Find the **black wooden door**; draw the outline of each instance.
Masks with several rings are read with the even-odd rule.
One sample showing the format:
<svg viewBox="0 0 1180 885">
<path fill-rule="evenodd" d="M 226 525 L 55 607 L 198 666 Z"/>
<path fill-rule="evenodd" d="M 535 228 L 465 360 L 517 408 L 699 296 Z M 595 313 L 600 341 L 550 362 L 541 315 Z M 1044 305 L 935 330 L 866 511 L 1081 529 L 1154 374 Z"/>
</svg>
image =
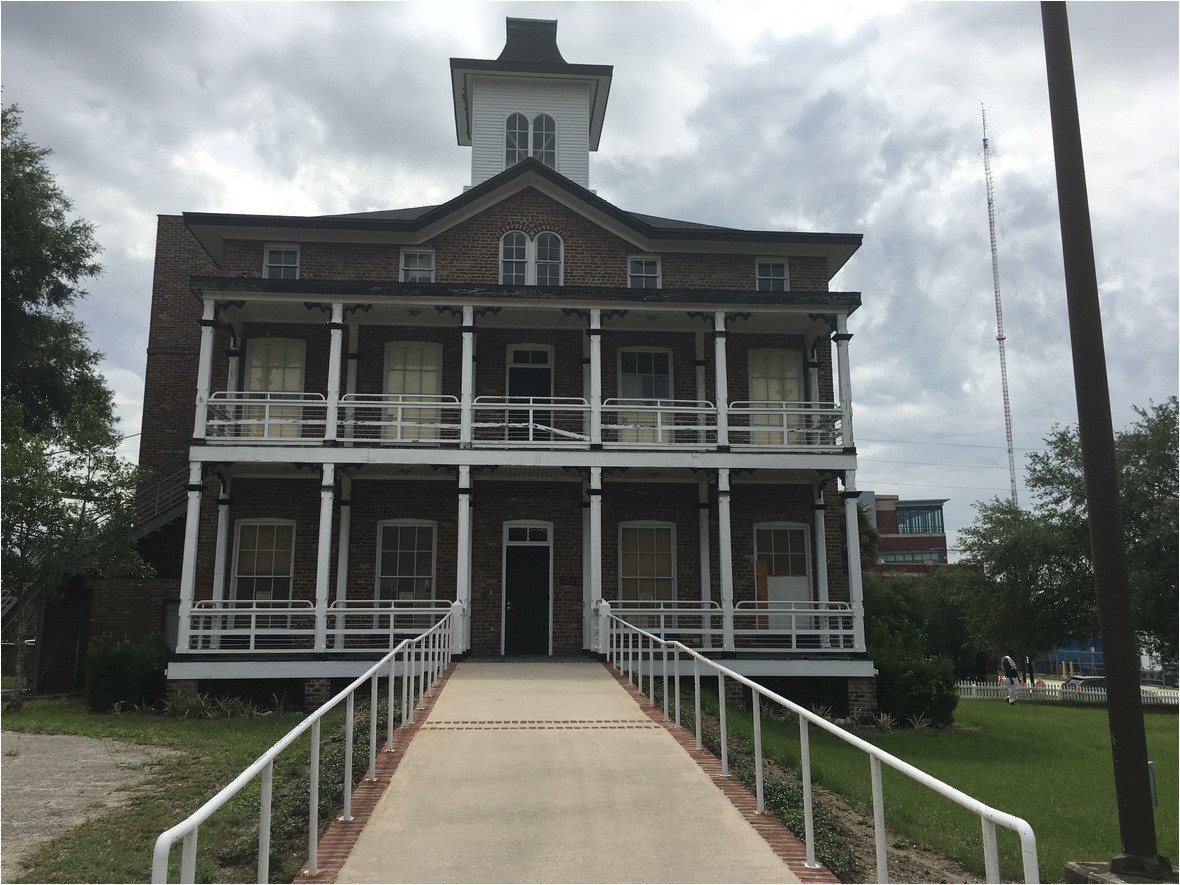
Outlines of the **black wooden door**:
<svg viewBox="0 0 1180 885">
<path fill-rule="evenodd" d="M 505 546 L 505 576 L 504 655 L 549 655 L 549 570 L 550 550 L 548 546 Z"/>
<path fill-rule="evenodd" d="M 547 367 L 532 366 L 524 367 L 514 366 L 509 369 L 508 380 L 508 397 L 513 398 L 537 398 L 548 399 L 552 393 L 552 370 Z M 508 418 L 509 424 L 507 438 L 512 440 L 549 441 L 553 437 L 550 431 L 541 428 L 551 426 L 552 413 L 544 410 L 531 409 L 510 411 Z"/>
</svg>

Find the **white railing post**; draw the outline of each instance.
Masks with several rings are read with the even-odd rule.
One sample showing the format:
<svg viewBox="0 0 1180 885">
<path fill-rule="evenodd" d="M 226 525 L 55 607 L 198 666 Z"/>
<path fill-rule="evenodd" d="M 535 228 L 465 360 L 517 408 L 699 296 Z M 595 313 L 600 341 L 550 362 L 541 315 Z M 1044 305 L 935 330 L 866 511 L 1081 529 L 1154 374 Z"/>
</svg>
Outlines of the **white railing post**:
<svg viewBox="0 0 1180 885">
<path fill-rule="evenodd" d="M 873 802 L 874 828 L 874 838 L 876 858 L 876 881 L 884 885 L 888 884 L 887 846 L 887 836 L 885 824 L 882 775 L 879 757 L 870 754 L 871 785 Z"/>
<path fill-rule="evenodd" d="M 386 750 L 392 753 L 394 744 L 394 732 L 395 724 L 394 720 L 395 700 L 396 655 L 389 655 L 389 669 L 387 687 L 387 731 Z"/>
<path fill-rule="evenodd" d="M 353 820 L 351 812 L 353 741 L 354 719 L 354 692 L 349 692 L 346 702 L 345 747 L 343 782 L 343 810 L 339 820 L 347 822 Z"/>
<path fill-rule="evenodd" d="M 664 722 L 669 721 L 669 692 L 668 663 L 667 646 L 666 642 L 661 642 L 662 664 L 663 716 Z"/>
<path fill-rule="evenodd" d="M 721 756 L 722 776 L 729 777 L 728 752 L 727 715 L 725 693 L 725 677 L 719 671 L 718 676 L 719 722 L 721 749 Z"/>
<path fill-rule="evenodd" d="M 998 851 L 996 839 L 996 830 L 994 822 L 989 820 L 985 817 L 981 817 L 982 832 L 985 864 L 985 878 L 988 883 L 1001 883 Z"/>
<path fill-rule="evenodd" d="M 448 665 L 452 655 L 463 652 L 465 646 L 463 634 L 464 617 L 465 605 L 457 600 L 451 604 L 450 649 L 448 656 Z"/>
<path fill-rule="evenodd" d="M 308 821 L 309 825 L 308 874 L 315 875 L 319 873 L 318 860 L 319 817 L 319 788 L 321 733 L 321 725 L 320 720 L 316 719 L 311 728 L 310 760 L 309 765 L 310 769 L 309 810 Z"/>
<path fill-rule="evenodd" d="M 757 812 L 762 814 L 765 810 L 764 797 L 761 715 L 762 697 L 759 692 L 753 690 L 752 695 L 753 730 Z"/>
<path fill-rule="evenodd" d="M 259 839 L 257 873 L 256 881 L 265 885 L 269 880 L 269 858 L 271 831 L 271 822 L 272 800 L 274 765 L 273 760 L 264 769 L 261 778 L 261 790 L 259 824 Z"/>
<path fill-rule="evenodd" d="M 598 621 L 599 655 L 605 655 L 610 662 L 612 653 L 611 642 L 611 605 L 606 599 L 599 599 L 598 610 Z"/>
<path fill-rule="evenodd" d="M 808 720 L 803 716 L 799 716 L 800 740 L 800 765 L 803 784 L 803 791 L 805 826 L 805 844 L 806 854 L 805 865 L 809 868 L 814 869 L 819 867 L 816 857 L 815 848 L 814 825 L 809 732 Z"/>
<path fill-rule="evenodd" d="M 371 679 L 370 691 L 369 734 L 369 762 L 367 778 L 370 782 L 376 781 L 377 732 L 378 720 L 378 709 L 379 675 L 375 672 Z"/>
<path fill-rule="evenodd" d="M 701 711 L 701 694 L 699 660 L 695 657 L 693 658 L 694 678 L 694 704 L 695 732 L 695 748 L 700 751 L 703 747 L 702 738 Z"/>
</svg>

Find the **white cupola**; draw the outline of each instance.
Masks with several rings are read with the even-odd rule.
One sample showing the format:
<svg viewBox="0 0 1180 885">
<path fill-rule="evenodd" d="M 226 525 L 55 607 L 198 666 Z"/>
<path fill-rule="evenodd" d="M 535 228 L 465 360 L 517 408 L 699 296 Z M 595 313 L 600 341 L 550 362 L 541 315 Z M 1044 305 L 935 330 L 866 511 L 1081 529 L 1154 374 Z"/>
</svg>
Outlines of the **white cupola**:
<svg viewBox="0 0 1180 885">
<path fill-rule="evenodd" d="M 556 43 L 557 21 L 508 18 L 506 22 L 507 37 L 504 49 L 496 60 L 452 58 L 450 64 L 458 145 L 472 147 L 471 186 L 475 186 L 530 156 L 584 187 L 589 188 L 589 152 L 598 149 L 613 70 L 613 66 L 568 64 L 562 57 Z"/>
</svg>

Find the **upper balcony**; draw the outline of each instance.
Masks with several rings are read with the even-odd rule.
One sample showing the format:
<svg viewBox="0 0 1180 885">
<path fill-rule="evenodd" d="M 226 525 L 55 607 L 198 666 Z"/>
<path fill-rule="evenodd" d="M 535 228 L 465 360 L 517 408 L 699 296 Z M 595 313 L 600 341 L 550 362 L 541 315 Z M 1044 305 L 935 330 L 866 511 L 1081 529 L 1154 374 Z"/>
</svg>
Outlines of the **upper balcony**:
<svg viewBox="0 0 1180 885">
<path fill-rule="evenodd" d="M 586 398 L 474 396 L 468 409 L 455 397 L 396 394 L 343 394 L 334 403 L 324 394 L 219 391 L 212 394 L 203 409 L 204 442 L 209 445 L 308 446 L 330 441 L 344 446 L 527 449 L 584 449 L 643 450 L 660 449 L 710 451 L 721 447 L 762 452 L 844 452 L 843 413 L 839 406 L 779 401 L 737 401 L 720 410 L 710 401 L 605 399 L 597 409 Z"/>
</svg>

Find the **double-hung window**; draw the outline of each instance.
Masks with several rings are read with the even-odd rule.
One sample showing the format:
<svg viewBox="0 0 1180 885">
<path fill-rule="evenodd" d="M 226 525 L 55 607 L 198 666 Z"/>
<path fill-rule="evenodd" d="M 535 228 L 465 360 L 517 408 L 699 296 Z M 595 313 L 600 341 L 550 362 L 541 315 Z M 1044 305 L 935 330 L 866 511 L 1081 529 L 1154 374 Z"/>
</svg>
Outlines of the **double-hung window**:
<svg viewBox="0 0 1180 885">
<path fill-rule="evenodd" d="M 802 423 L 799 409 L 802 404 L 802 356 L 801 352 L 782 349 L 755 349 L 749 353 L 749 394 L 752 405 L 751 422 L 751 442 L 760 445 L 778 445 L 797 444 Z"/>
<path fill-rule="evenodd" d="M 628 287 L 633 288 L 661 288 L 661 263 L 659 258 L 630 258 L 628 262 Z"/>
<path fill-rule="evenodd" d="M 563 244 L 561 238 L 551 232 L 542 232 L 532 239 L 520 231 L 511 231 L 502 236 L 500 248 L 500 282 L 505 285 L 528 285 L 561 286 L 563 281 Z"/>
<path fill-rule="evenodd" d="M 377 598 L 384 600 L 433 600 L 435 593 L 435 527 L 432 522 L 400 520 L 380 524 L 378 532 Z"/>
<path fill-rule="evenodd" d="M 304 388 L 305 342 L 297 339 L 259 338 L 248 341 L 245 395 L 251 402 L 246 406 L 247 420 L 243 427 L 244 435 L 271 438 L 299 438 L 302 434 L 302 410 L 300 406 L 283 404 L 301 399 Z"/>
<path fill-rule="evenodd" d="M 625 523 L 620 526 L 620 599 L 628 601 L 670 601 L 676 599 L 675 554 L 674 526 L 667 524 Z"/>
<path fill-rule="evenodd" d="M 664 401 L 670 400 L 672 395 L 671 354 L 668 350 L 624 349 L 619 352 L 619 441 L 644 443 L 667 440 L 670 430 L 664 423 L 673 421 L 672 415 L 663 411 Z M 651 406 L 655 409 L 644 409 L 643 406 Z"/>
<path fill-rule="evenodd" d="M 522 113 L 517 112 L 509 115 L 506 120 L 505 129 L 505 170 L 531 156 L 550 168 L 556 168 L 556 124 L 554 118 L 546 114 L 539 114 L 531 118 Z"/>
<path fill-rule="evenodd" d="M 426 342 L 389 342 L 386 347 L 384 392 L 388 403 L 383 422 L 383 437 L 389 439 L 419 441 L 434 440 L 439 437 L 439 409 L 437 404 L 441 391 L 442 345 Z"/>
<path fill-rule="evenodd" d="M 240 520 L 237 525 L 234 561 L 234 571 L 231 592 L 233 599 L 251 601 L 277 601 L 290 599 L 292 578 L 295 535 L 295 522 L 283 520 Z"/>
<path fill-rule="evenodd" d="M 434 282 L 435 265 L 433 252 L 425 250 L 403 250 L 401 254 L 401 282 Z"/>
<path fill-rule="evenodd" d="M 299 266 L 299 247 L 294 245 L 268 245 L 265 250 L 263 273 L 265 279 L 297 279 Z"/>
<path fill-rule="evenodd" d="M 784 260 L 773 260 L 761 259 L 756 262 L 756 287 L 758 291 L 789 291 L 790 287 L 788 263 Z"/>
</svg>

